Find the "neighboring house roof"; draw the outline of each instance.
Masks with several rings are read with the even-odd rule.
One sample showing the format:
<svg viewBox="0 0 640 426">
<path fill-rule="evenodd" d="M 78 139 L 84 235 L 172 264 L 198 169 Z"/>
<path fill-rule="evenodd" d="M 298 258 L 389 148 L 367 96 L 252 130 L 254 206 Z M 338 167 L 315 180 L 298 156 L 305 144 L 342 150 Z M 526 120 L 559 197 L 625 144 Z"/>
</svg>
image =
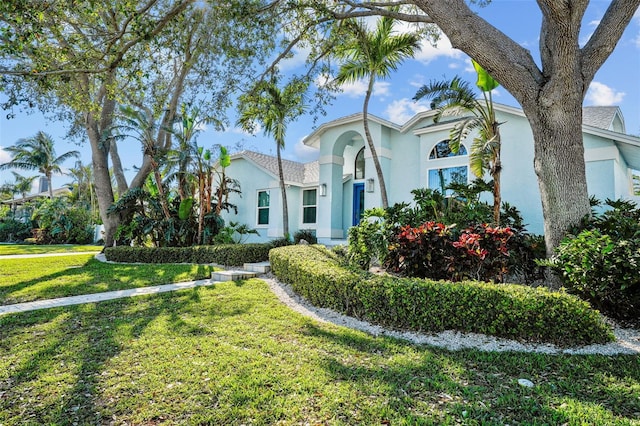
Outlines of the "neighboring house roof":
<svg viewBox="0 0 640 426">
<path fill-rule="evenodd" d="M 583 108 L 583 124 L 607 130 L 614 130 L 614 121 L 617 115 L 619 117 L 622 123 L 624 123 L 620 109 L 616 106 L 588 106 Z M 624 134 L 624 127 L 622 130 Z"/>
<path fill-rule="evenodd" d="M 23 198 L 17 198 L 8 200 L 0 201 L 0 204 L 6 204 L 11 205 L 15 204 L 17 205 L 21 205 L 27 202 L 32 201 L 39 198 L 49 198 L 49 193 L 50 192 L 46 191 L 35 194 L 29 195 Z M 67 186 L 62 188 L 55 189 L 52 191 L 54 197 L 57 197 L 70 195 L 71 191 Z"/>
<path fill-rule="evenodd" d="M 286 182 L 304 185 L 316 184 L 319 179 L 319 164 L 317 161 L 308 163 L 302 163 L 283 159 L 282 161 L 284 178 Z M 233 159 L 243 158 L 253 163 L 277 179 L 279 175 L 278 168 L 277 157 L 252 151 L 245 150 L 230 156 Z"/>
</svg>

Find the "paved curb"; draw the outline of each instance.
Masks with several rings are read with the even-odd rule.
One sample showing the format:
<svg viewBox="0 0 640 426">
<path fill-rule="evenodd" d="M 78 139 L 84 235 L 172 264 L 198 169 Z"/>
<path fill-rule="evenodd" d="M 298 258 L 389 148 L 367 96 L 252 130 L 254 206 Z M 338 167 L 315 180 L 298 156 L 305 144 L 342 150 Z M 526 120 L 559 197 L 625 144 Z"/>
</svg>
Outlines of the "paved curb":
<svg viewBox="0 0 640 426">
<path fill-rule="evenodd" d="M 106 292 L 75 296 L 21 303 L 17 304 L 0 306 L 0 315 L 12 313 L 25 312 L 35 310 L 98 302 L 122 298 L 161 293 L 204 286 L 210 286 L 220 282 L 209 279 L 200 280 L 131 289 Z"/>
</svg>

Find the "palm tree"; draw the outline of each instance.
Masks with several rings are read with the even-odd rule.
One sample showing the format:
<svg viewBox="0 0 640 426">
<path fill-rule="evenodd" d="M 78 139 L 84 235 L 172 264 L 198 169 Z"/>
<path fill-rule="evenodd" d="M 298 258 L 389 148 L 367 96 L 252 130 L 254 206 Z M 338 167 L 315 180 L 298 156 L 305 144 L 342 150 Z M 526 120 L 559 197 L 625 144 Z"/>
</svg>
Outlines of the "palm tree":
<svg viewBox="0 0 640 426">
<path fill-rule="evenodd" d="M 345 60 L 338 72 L 336 80 L 339 84 L 354 82 L 368 77 L 368 84 L 363 106 L 363 122 L 366 139 L 371 153 L 380 187 L 383 208 L 388 208 L 388 198 L 385 181 L 379 159 L 370 133 L 368 119 L 368 106 L 376 79 L 381 78 L 386 78 L 397 69 L 404 59 L 412 57 L 420 48 L 420 36 L 414 33 L 394 34 L 394 20 L 387 15 L 378 20 L 375 31 L 369 33 L 363 20 L 348 20 L 344 22 L 345 28 L 350 37 L 336 52 L 337 56 Z"/>
<path fill-rule="evenodd" d="M 37 176 L 25 177 L 13 171 L 12 172 L 14 179 L 14 183 L 6 183 L 0 187 L 0 192 L 10 195 L 12 199 L 11 212 L 15 215 L 17 207 L 15 196 L 17 194 L 21 194 L 24 202 L 26 195 L 30 192 L 33 182 Z"/>
<path fill-rule="evenodd" d="M 93 184 L 93 169 L 91 164 L 83 165 L 81 161 L 77 161 L 74 167 L 69 170 L 69 174 L 73 180 L 73 183 L 67 185 L 72 191 L 73 198 L 78 202 L 84 203 L 90 207 L 92 218 L 97 218 L 98 216 L 96 199 L 95 194 L 95 188 Z"/>
<path fill-rule="evenodd" d="M 25 177 L 13 171 L 12 172 L 14 179 L 14 188 L 16 192 L 21 194 L 23 199 L 25 199 L 27 194 L 30 192 L 34 181 L 38 176 Z"/>
<path fill-rule="evenodd" d="M 51 136 L 41 131 L 39 131 L 34 137 L 19 139 L 15 145 L 6 148 L 7 151 L 13 154 L 12 160 L 6 163 L 0 165 L 0 170 L 4 170 L 12 168 L 26 170 L 36 170 L 45 175 L 48 184 L 49 192 L 49 197 L 53 199 L 52 177 L 53 173 L 61 173 L 61 164 L 69 158 L 76 158 L 80 155 L 78 151 L 70 151 L 56 157 L 56 153 L 54 147 L 54 142 Z"/>
<path fill-rule="evenodd" d="M 278 85 L 277 79 L 274 75 L 270 81 L 259 81 L 250 92 L 240 97 L 240 117 L 237 123 L 247 131 L 253 131 L 256 126 L 256 122 L 261 124 L 266 135 L 273 135 L 276 145 L 279 179 L 282 201 L 283 223 L 283 233 L 285 238 L 289 238 L 288 208 L 281 154 L 281 150 L 285 145 L 285 136 L 288 124 L 306 111 L 305 94 L 308 84 L 300 80 L 294 79 L 281 89 Z"/>
<path fill-rule="evenodd" d="M 147 108 L 136 109 L 129 106 L 121 106 L 119 116 L 120 124 L 112 126 L 110 130 L 114 140 L 131 137 L 141 142 L 144 156 L 149 158 L 154 179 L 157 186 L 160 202 L 165 218 L 169 219 L 171 215 L 169 210 L 167 198 L 164 190 L 163 183 L 159 168 L 159 162 L 166 154 L 156 143 L 156 132 L 161 132 L 170 129 L 163 129 L 158 124 L 152 112 Z"/>
<path fill-rule="evenodd" d="M 477 86 L 481 91 L 483 96 L 482 100 L 477 99 L 474 91 L 469 83 L 462 80 L 457 76 L 450 81 L 441 81 L 433 82 L 420 88 L 413 99 L 418 100 L 423 98 L 432 99 L 432 108 L 437 111 L 433 122 L 438 122 L 442 117 L 451 115 L 470 114 L 455 125 L 451 131 L 449 144 L 452 152 L 457 153 L 463 140 L 474 130 L 478 132 L 471 145 L 469 157 L 471 171 L 480 179 L 488 169 L 493 181 L 493 213 L 495 225 L 500 225 L 501 190 L 500 185 L 501 161 L 500 157 L 501 143 L 499 128 L 500 123 L 496 121 L 495 111 L 492 99 L 491 91 L 499 85 L 480 65 L 472 61 L 478 75 Z"/>
</svg>

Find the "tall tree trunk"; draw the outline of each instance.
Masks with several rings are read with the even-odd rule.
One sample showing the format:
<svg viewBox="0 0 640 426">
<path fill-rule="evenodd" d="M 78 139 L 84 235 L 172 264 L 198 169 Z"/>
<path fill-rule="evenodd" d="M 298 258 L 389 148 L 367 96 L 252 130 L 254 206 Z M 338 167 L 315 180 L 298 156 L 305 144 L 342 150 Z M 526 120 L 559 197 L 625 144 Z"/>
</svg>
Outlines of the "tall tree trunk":
<svg viewBox="0 0 640 426">
<path fill-rule="evenodd" d="M 53 199 L 52 177 L 51 174 L 52 173 L 47 173 L 46 176 L 47 183 L 48 187 L 49 197 L 51 199 Z"/>
<path fill-rule="evenodd" d="M 527 115 L 532 127 L 535 144 L 534 168 L 538 179 L 544 217 L 544 226 L 547 255 L 551 256 L 569 228 L 579 223 L 581 219 L 590 214 L 590 205 L 586 182 L 586 171 L 582 133 L 582 114 L 581 105 L 570 105 L 569 99 L 565 99 L 551 107 L 545 108 L 529 108 Z M 582 101 L 580 98 L 573 103 Z"/>
<path fill-rule="evenodd" d="M 289 240 L 288 206 L 286 188 L 282 164 L 281 153 L 281 145 L 280 141 L 276 141 L 277 147 L 277 156 L 280 185 L 282 201 L 283 223 L 283 236 Z"/>
<path fill-rule="evenodd" d="M 109 247 L 114 245 L 114 236 L 120 221 L 118 215 L 111 215 L 107 213 L 107 209 L 113 204 L 114 199 L 109 172 L 108 161 L 108 156 L 109 148 L 107 144 L 102 144 L 100 140 L 100 130 L 92 112 L 88 112 L 85 118 L 85 127 L 91 147 L 92 155 L 92 162 L 96 195 L 101 219 L 105 228 L 104 243 L 105 247 Z"/>
<path fill-rule="evenodd" d="M 372 93 L 375 77 L 372 73 L 370 77 L 368 87 L 363 106 L 363 125 L 368 146 L 371 153 L 380 188 L 382 207 L 385 209 L 389 207 L 388 199 L 385 180 L 381 166 L 373 140 L 369 130 L 368 115 L 368 106 Z"/>
<path fill-rule="evenodd" d="M 493 174 L 492 178 L 493 180 L 493 217 L 495 226 L 500 226 L 501 216 L 501 183 L 500 185 L 501 172 L 499 167 Z M 496 163 L 498 167 L 500 166 L 499 158 Z"/>
<path fill-rule="evenodd" d="M 112 168 L 114 176 L 115 177 L 118 191 L 118 195 L 121 196 L 128 190 L 128 185 L 126 179 L 124 175 L 124 171 L 121 160 L 119 155 L 116 141 L 113 138 L 110 142 L 110 155 L 112 163 Z"/>
<path fill-rule="evenodd" d="M 501 214 L 501 171 L 502 167 L 501 160 L 501 138 L 499 128 L 499 123 L 496 122 L 494 117 L 493 130 L 497 143 L 495 154 L 493 161 L 491 173 L 493 181 L 493 213 L 495 226 L 500 226 Z"/>
</svg>

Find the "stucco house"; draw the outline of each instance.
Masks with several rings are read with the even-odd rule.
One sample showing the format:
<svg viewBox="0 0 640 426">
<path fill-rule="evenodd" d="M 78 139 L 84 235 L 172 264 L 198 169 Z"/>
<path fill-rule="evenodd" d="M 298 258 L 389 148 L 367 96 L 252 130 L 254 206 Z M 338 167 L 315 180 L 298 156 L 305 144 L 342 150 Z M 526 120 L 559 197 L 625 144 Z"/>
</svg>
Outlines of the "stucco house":
<svg viewBox="0 0 640 426">
<path fill-rule="evenodd" d="M 305 164 L 284 160 L 284 169 L 289 209 L 289 226 L 291 234 L 300 229 L 314 230 L 320 243 L 333 244 L 344 242 L 348 228 L 357 223 L 363 210 L 381 205 L 379 187 L 371 156 L 364 137 L 362 114 L 358 113 L 323 124 L 305 138 L 304 143 L 319 150 L 319 160 Z M 469 182 L 475 179 L 468 166 L 469 139 L 456 156 L 448 150 L 448 135 L 456 120 L 433 123 L 434 111 L 425 111 L 417 114 L 404 124 L 397 124 L 369 114 L 370 128 L 385 177 L 390 204 L 412 201 L 411 189 L 426 187 L 440 189 L 453 180 Z M 639 199 L 633 196 L 632 171 L 640 169 L 640 138 L 625 133 L 624 119 L 618 107 L 584 107 L 583 131 L 588 190 L 599 199 Z M 539 234 L 543 233 L 543 217 L 537 180 L 533 166 L 534 151 L 532 131 L 521 109 L 495 103 L 497 119 L 501 123 L 502 153 L 502 199 L 521 210 L 530 232 Z M 230 201 L 238 206 L 238 214 L 230 213 L 223 218 L 246 224 L 258 230 L 259 236 L 253 236 L 252 241 L 264 241 L 282 236 L 282 214 L 276 157 L 249 151 L 234 154 L 226 173 L 241 183 L 242 195 L 233 197 Z"/>
</svg>

